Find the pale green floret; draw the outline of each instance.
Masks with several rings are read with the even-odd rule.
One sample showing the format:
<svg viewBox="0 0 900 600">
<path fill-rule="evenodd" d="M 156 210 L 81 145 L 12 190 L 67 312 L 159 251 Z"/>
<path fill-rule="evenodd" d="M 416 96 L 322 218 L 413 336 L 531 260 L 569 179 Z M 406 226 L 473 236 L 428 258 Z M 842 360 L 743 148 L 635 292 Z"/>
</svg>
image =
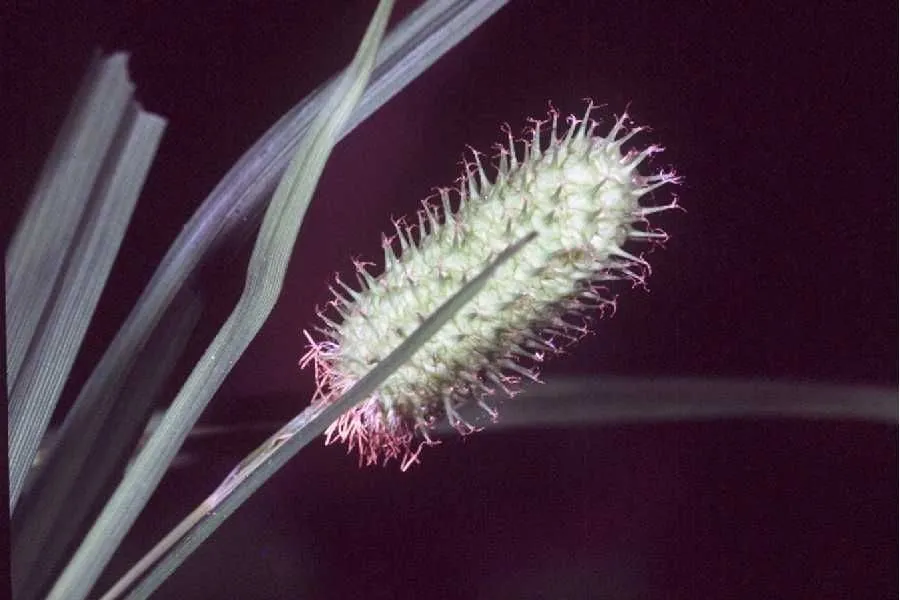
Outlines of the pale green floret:
<svg viewBox="0 0 900 600">
<path fill-rule="evenodd" d="M 416 329 L 418 325 L 498 253 L 534 230 L 540 235 L 501 268 L 480 294 L 409 361 L 389 378 L 376 395 L 348 413 L 328 431 L 329 440 L 341 439 L 360 449 L 362 459 L 370 463 L 394 457 L 402 457 L 404 468 L 416 460 L 421 444 L 413 450 L 413 435 L 419 432 L 428 443 L 427 429 L 436 417 L 446 415 L 460 430 L 472 430 L 456 413 L 457 406 L 472 398 L 479 400 L 498 386 L 508 392 L 520 375 L 535 379 L 533 372 L 514 362 L 522 357 L 540 361 L 545 350 L 555 351 L 554 337 L 578 338 L 586 329 L 561 318 L 580 314 L 587 308 L 612 304 L 612 298 L 596 283 L 613 279 L 643 280 L 647 262 L 621 248 L 628 238 L 653 240 L 666 234 L 646 230 L 646 214 L 672 206 L 642 208 L 637 200 L 649 191 L 677 179 L 671 172 L 642 177 L 635 168 L 658 147 L 623 154 L 622 145 L 638 128 L 621 137 L 626 117 L 621 117 L 606 137 L 594 136 L 589 110 L 583 121 L 573 119 L 564 137 L 557 137 L 557 115 L 552 113 L 550 140 L 542 151 L 538 124 L 519 163 L 511 135 L 508 149 L 501 149 L 496 182 L 489 182 L 476 152 L 459 185 L 460 208 L 451 211 L 449 189 L 439 191 L 442 212 L 427 203 L 418 216 L 418 243 L 413 238 L 415 228 L 395 223 L 400 256 L 396 258 L 389 239 L 384 241 L 386 270 L 376 280 L 357 264 L 363 291 L 356 291 L 339 282 L 350 298 L 337 294 L 334 303 L 343 320 L 339 325 L 326 319 L 330 341 L 316 344 L 312 352 L 321 372 L 320 394 L 323 401 L 348 389 Z"/>
</svg>

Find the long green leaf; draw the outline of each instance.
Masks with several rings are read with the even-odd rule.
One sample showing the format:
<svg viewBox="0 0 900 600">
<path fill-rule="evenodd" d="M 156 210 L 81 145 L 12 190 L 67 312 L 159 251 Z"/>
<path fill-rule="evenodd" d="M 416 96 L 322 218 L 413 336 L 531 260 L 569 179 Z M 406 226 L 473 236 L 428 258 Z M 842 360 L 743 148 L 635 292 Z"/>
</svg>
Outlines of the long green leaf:
<svg viewBox="0 0 900 600">
<path fill-rule="evenodd" d="M 783 381 L 692 378 L 630 378 L 611 376 L 553 378 L 543 384 L 527 386 L 513 401 L 504 404 L 498 422 L 484 424 L 488 430 L 533 428 L 595 426 L 606 424 L 673 422 L 693 422 L 735 419 L 793 419 L 859 421 L 896 424 L 898 419 L 897 390 L 870 386 L 851 386 Z M 484 412 L 474 407 L 464 407 L 460 411 L 462 417 L 474 424 L 484 419 Z M 445 422 L 436 426 L 437 435 L 453 435 L 456 431 Z"/>
<path fill-rule="evenodd" d="M 94 446 L 94 450 L 77 471 L 60 473 L 58 469 L 72 466 L 58 460 L 39 472 L 37 480 L 45 490 L 52 490 L 54 482 L 71 477 L 78 482 L 77 494 L 61 498 L 46 493 L 33 498 L 26 493 L 19 508 L 23 516 L 13 529 L 11 553 L 13 596 L 17 600 L 34 600 L 43 597 L 73 551 L 72 545 L 84 536 L 102 503 L 91 499 L 107 497 L 114 490 L 126 467 L 126 461 L 140 436 L 147 418 L 146 413 L 159 398 L 170 373 L 181 356 L 202 313 L 203 303 L 200 294 L 187 285 L 174 301 L 173 306 L 149 340 L 147 347 L 155 359 L 141 363 L 130 373 L 123 387 L 130 392 L 129 401 L 112 405 L 110 415 L 96 415 L 100 423 L 107 423 L 104 444 Z M 121 457 L 116 469 L 95 469 L 95 465 L 109 463 L 109 455 Z"/>
<path fill-rule="evenodd" d="M 118 54 L 105 59 L 94 59 L 83 81 L 52 150 L 43 168 L 24 214 L 20 220 L 5 256 L 7 335 L 7 377 L 9 388 L 13 387 L 45 307 L 51 300 L 54 285 L 63 269 L 65 259 L 88 205 L 91 191 L 133 95 L 134 85 L 129 81 L 125 67 L 126 55 Z"/>
<path fill-rule="evenodd" d="M 10 379 L 9 440 L 10 476 L 10 510 L 15 510 L 27 474 L 80 347 L 117 254 L 165 126 L 165 120 L 143 110 L 131 100 L 134 87 L 128 79 L 124 53 L 103 60 L 91 71 L 86 86 L 89 91 L 75 104 L 24 217 L 14 237 L 7 260 L 8 310 Z"/>
</svg>

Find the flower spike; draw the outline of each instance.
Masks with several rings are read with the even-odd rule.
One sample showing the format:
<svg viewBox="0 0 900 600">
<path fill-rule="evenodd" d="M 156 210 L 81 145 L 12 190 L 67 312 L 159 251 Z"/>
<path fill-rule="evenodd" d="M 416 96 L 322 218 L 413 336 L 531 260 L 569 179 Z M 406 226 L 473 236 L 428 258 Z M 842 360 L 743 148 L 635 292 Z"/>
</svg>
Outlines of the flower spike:
<svg viewBox="0 0 900 600">
<path fill-rule="evenodd" d="M 416 237 L 402 219 L 394 222 L 395 235 L 383 238 L 385 262 L 383 273 L 375 278 L 365 269 L 370 263 L 356 262 L 359 292 L 337 280 L 343 292 L 335 291 L 333 303 L 341 323 L 323 316 L 325 341 L 316 341 L 306 333 L 311 345 L 300 365 L 314 364 L 318 389 L 313 402 L 327 403 L 343 394 L 414 331 L 422 321 L 482 269 L 492 257 L 533 230 L 539 234 L 530 245 L 504 265 L 460 315 L 453 319 L 387 380 L 376 393 L 340 417 L 326 432 L 326 442 L 342 441 L 360 453 L 360 462 L 373 465 L 397 458 L 404 470 L 418 461 L 423 446 L 437 444 L 428 433 L 438 419 L 447 419 L 463 435 L 478 429 L 460 416 L 459 409 L 470 402 L 479 405 L 494 419 L 498 413 L 485 401 L 497 388 L 512 396 L 521 377 L 537 381 L 536 371 L 520 362 L 540 363 L 548 353 L 560 353 L 562 342 L 577 341 L 588 331 L 585 322 L 590 312 L 615 309 L 615 299 L 603 282 L 622 279 L 643 286 L 650 267 L 643 255 L 625 249 L 626 242 L 662 243 L 666 233 L 649 225 L 647 216 L 676 207 L 676 203 L 642 205 L 639 201 L 661 186 L 680 182 L 672 171 L 641 176 L 639 167 L 662 148 L 653 144 L 641 150 L 623 150 L 623 145 L 644 128 L 631 126 L 625 113 L 604 136 L 595 135 L 598 124 L 590 115 L 596 106 L 589 102 L 584 118 L 569 117 L 567 131 L 560 136 L 558 112 L 551 107 L 547 120 L 534 121 L 519 153 L 509 125 L 502 127 L 507 141 L 499 147 L 496 181 L 489 181 L 477 150 L 462 162 L 464 171 L 455 188 L 438 188 L 440 206 L 425 201 L 417 217 L 419 233 Z M 458 208 L 452 211 L 450 193 L 458 194 Z M 400 238 L 396 254 L 391 240 Z M 549 134 L 540 130 L 549 123 Z"/>
</svg>

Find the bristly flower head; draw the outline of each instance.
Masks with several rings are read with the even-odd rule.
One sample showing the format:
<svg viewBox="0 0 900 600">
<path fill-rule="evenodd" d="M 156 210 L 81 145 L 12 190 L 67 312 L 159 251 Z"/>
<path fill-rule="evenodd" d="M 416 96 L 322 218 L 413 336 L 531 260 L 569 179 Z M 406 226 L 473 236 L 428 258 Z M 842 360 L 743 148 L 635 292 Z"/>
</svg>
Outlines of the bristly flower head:
<svg viewBox="0 0 900 600">
<path fill-rule="evenodd" d="M 624 278 L 640 285 L 650 270 L 646 260 L 623 249 L 627 240 L 650 242 L 665 240 L 665 232 L 649 228 L 647 216 L 674 207 L 676 202 L 642 207 L 639 200 L 655 189 L 678 180 L 673 171 L 642 176 L 637 166 L 662 148 L 653 145 L 641 150 L 623 150 L 623 144 L 644 128 L 630 128 L 624 114 L 605 136 L 594 135 L 598 124 L 590 117 L 591 103 L 583 120 L 570 117 L 566 134 L 559 136 L 557 111 L 551 109 L 548 121 L 535 121 L 520 155 L 507 126 L 508 145 L 499 147 L 497 174 L 493 182 L 486 176 L 479 153 L 473 151 L 455 192 L 460 201 L 456 212 L 451 209 L 450 189 L 439 189 L 440 207 L 425 201 L 418 215 L 418 240 L 414 239 L 414 227 L 395 221 L 396 236 L 382 239 L 385 265 L 383 274 L 373 278 L 364 262 L 356 264 L 361 290 L 353 289 L 338 278 L 331 303 L 340 318 L 339 323 L 323 315 L 325 340 L 313 341 L 301 364 L 315 363 L 318 389 L 314 402 L 328 402 L 341 396 L 412 333 L 429 315 L 483 269 L 493 256 L 534 230 L 539 236 L 498 270 L 487 286 L 369 398 L 346 413 L 327 430 L 326 442 L 343 441 L 360 452 L 360 461 L 370 464 L 398 457 L 404 470 L 416 460 L 423 445 L 434 443 L 427 432 L 443 416 L 463 434 L 474 430 L 456 411 L 466 402 L 475 401 L 493 417 L 496 412 L 484 400 L 497 387 L 510 394 L 520 377 L 537 380 L 535 372 L 518 361 L 540 362 L 545 352 L 558 353 L 558 341 L 577 340 L 585 333 L 584 312 L 615 306 L 606 284 Z M 549 139 L 542 149 L 542 126 L 549 123 Z M 394 251 L 394 240 L 399 240 L 399 256 Z"/>
</svg>

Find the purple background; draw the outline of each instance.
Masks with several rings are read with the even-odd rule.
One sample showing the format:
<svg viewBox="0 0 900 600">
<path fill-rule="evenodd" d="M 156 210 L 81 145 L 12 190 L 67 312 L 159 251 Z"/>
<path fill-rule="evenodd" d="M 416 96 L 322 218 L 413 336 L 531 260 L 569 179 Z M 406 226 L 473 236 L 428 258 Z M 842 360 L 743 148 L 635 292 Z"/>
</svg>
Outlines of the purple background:
<svg viewBox="0 0 900 600">
<path fill-rule="evenodd" d="M 628 107 L 636 122 L 654 127 L 640 139 L 666 146 L 654 167 L 674 166 L 685 179 L 677 194 L 687 211 L 662 214 L 658 222 L 673 236 L 664 251 L 653 252 L 650 293 L 622 288 L 616 318 L 597 323 L 591 336 L 543 370 L 543 374 L 734 377 L 896 386 L 897 114 L 894 11 L 836 3 L 802 8 L 742 2 L 703 3 L 544 1 L 508 5 L 337 147 L 304 223 L 279 305 L 203 418 L 216 424 L 285 419 L 302 409 L 312 391 L 311 374 L 296 367 L 316 306 L 328 301 L 327 285 L 335 272 L 351 273 L 350 257 L 380 259 L 379 235 L 394 217 L 412 213 L 433 187 L 454 181 L 465 144 L 488 151 L 506 121 L 517 131 L 552 102 L 564 113 L 583 112 L 585 96 L 606 104 L 606 118 Z M 162 590 L 163 598 L 385 597 L 494 598 L 897 597 L 896 428 L 868 424 L 764 421 L 628 426 L 478 435 L 426 451 L 422 465 L 403 475 L 396 468 L 359 470 L 340 448 L 310 447 L 240 511 Z M 4 195 L 21 208 L 94 47 L 128 50 L 141 102 L 171 122 L 63 404 L 71 401 L 183 224 L 234 161 L 284 111 L 348 61 L 375 2 L 152 3 L 124 7 L 59 7 L 59 11 L 18 9 L 5 38 L 8 161 L 3 167 Z M 200 501 L 263 434 L 188 443 L 198 462 L 177 472 L 159 491 L 112 569 L 121 569 Z M 240 291 L 246 251 L 237 263 L 206 265 L 204 277 L 219 295 L 190 351 L 195 358 Z M 395 14 L 406 13 L 417 2 L 400 2 Z"/>
</svg>

